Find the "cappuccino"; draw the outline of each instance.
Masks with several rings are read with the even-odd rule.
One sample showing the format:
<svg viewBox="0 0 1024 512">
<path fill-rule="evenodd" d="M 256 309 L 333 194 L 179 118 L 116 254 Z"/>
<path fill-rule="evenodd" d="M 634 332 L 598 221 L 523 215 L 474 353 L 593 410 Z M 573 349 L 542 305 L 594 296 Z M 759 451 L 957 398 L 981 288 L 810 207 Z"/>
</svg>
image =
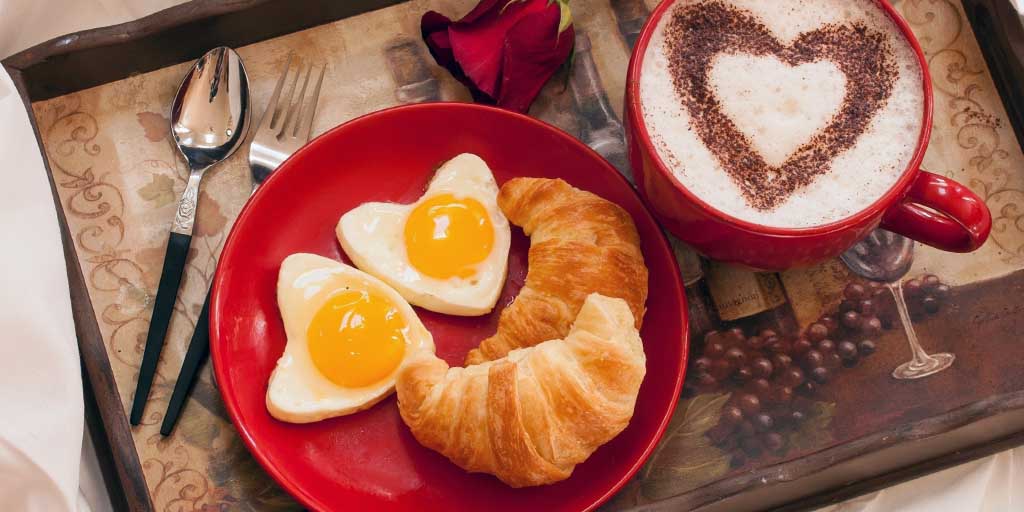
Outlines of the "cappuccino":
<svg viewBox="0 0 1024 512">
<path fill-rule="evenodd" d="M 841 220 L 869 207 L 895 184 L 912 160 L 921 134 L 925 101 L 921 70 L 915 51 L 882 7 L 871 0 L 677 0 L 660 19 L 644 55 L 640 81 L 640 101 L 647 130 L 661 160 L 687 189 L 714 208 L 748 222 L 780 228 L 812 227 Z"/>
</svg>

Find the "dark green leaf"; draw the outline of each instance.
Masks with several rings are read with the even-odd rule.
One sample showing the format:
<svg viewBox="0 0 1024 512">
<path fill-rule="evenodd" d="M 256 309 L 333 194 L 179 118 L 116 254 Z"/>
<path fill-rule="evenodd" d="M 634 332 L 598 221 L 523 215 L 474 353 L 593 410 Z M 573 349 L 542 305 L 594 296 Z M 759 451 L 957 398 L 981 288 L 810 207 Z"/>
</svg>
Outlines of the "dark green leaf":
<svg viewBox="0 0 1024 512">
<path fill-rule="evenodd" d="M 833 441 L 833 435 L 830 427 L 835 407 L 835 403 L 825 402 L 814 402 L 807 413 L 807 418 L 799 427 L 788 435 L 789 451 L 805 452 L 823 449 Z"/>
<path fill-rule="evenodd" d="M 679 405 L 667 433 L 655 450 L 640 476 L 643 495 L 650 500 L 657 500 L 681 494 L 721 477 L 729 470 L 729 455 L 711 444 L 705 433 L 717 424 L 723 407 L 728 401 L 730 393 L 699 395 Z"/>
</svg>

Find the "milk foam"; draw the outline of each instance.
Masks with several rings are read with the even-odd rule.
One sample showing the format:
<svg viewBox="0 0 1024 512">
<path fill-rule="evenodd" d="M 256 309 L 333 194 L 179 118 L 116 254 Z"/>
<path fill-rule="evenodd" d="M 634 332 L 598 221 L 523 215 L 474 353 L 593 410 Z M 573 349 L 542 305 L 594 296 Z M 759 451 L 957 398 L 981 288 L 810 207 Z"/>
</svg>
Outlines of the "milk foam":
<svg viewBox="0 0 1024 512">
<path fill-rule="evenodd" d="M 867 207 L 892 187 L 912 159 L 920 132 L 925 104 L 917 56 L 887 14 L 872 0 L 722 0 L 727 4 L 745 11 L 759 19 L 785 46 L 802 34 L 829 24 L 845 25 L 859 23 L 888 36 L 899 73 L 887 103 L 878 110 L 856 144 L 833 159 L 829 170 L 770 210 L 760 210 L 751 206 L 731 177 L 714 156 L 691 125 L 690 116 L 674 88 L 666 49 L 666 28 L 674 11 L 707 0 L 678 0 L 661 19 L 646 50 L 640 82 L 640 97 L 646 126 L 663 161 L 672 168 L 678 180 L 698 197 L 724 213 L 757 224 L 792 228 L 816 226 L 843 219 Z M 770 165 L 778 165 L 825 126 L 837 114 L 846 92 L 846 77 L 834 63 L 824 60 L 792 67 L 771 56 L 723 53 L 713 59 L 708 80 L 724 112 Z"/>
</svg>

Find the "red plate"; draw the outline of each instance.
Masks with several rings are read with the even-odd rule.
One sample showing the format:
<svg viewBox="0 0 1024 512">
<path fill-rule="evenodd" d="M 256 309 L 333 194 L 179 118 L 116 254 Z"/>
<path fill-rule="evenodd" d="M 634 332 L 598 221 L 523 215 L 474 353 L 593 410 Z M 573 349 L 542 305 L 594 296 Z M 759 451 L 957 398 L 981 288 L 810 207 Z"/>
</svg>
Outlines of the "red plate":
<svg viewBox="0 0 1024 512">
<path fill-rule="evenodd" d="M 638 470 L 661 436 L 675 407 L 684 373 L 687 347 L 685 298 L 673 254 L 663 234 L 625 179 L 594 152 L 564 133 L 530 117 L 472 104 L 436 103 L 400 107 L 369 114 L 331 130 L 297 152 L 274 173 L 242 211 L 226 243 L 216 275 L 210 311 L 211 349 L 219 388 L 234 425 L 254 456 L 284 488 L 308 507 L 319 510 L 581 510 L 594 508 L 612 495 Z M 566 481 L 543 487 L 512 489 L 491 476 L 465 472 L 440 455 L 419 445 L 400 419 L 393 396 L 361 413 L 303 426 L 273 420 L 265 408 L 266 383 L 286 342 L 274 292 L 280 262 L 291 253 L 308 252 L 346 261 L 333 232 L 340 215 L 367 201 L 411 202 L 421 195 L 436 166 L 462 152 L 476 153 L 489 163 L 499 184 L 515 176 L 559 178 L 622 205 L 636 220 L 650 277 L 650 291 L 642 333 L 648 368 L 629 428 L 582 463 Z M 517 292 L 526 273 L 528 240 L 516 227 L 509 259 L 509 279 L 495 312 L 485 317 L 463 318 L 416 310 L 433 335 L 439 357 L 458 365 L 467 351 L 494 332 L 498 314 Z"/>
</svg>

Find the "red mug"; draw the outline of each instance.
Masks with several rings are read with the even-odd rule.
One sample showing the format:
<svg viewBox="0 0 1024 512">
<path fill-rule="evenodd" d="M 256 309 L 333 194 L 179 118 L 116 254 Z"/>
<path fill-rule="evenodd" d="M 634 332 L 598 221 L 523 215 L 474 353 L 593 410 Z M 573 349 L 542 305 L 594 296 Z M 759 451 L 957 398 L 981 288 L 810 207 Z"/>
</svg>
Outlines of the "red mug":
<svg viewBox="0 0 1024 512">
<path fill-rule="evenodd" d="M 924 97 L 924 117 L 914 156 L 898 180 L 886 193 L 865 209 L 839 221 L 807 228 L 780 228 L 747 222 L 724 213 L 706 203 L 686 188 L 660 158 L 644 124 L 640 96 L 640 75 L 646 50 L 659 20 L 670 8 L 675 0 L 664 0 L 653 12 L 640 33 L 630 60 L 625 95 L 625 116 L 630 160 L 641 195 L 660 222 L 677 237 L 712 259 L 741 264 L 755 269 L 778 270 L 813 264 L 839 255 L 878 226 L 945 251 L 969 252 L 981 247 L 991 230 L 991 215 L 983 200 L 960 183 L 920 169 L 920 164 L 925 153 L 932 125 L 933 93 L 927 62 L 920 46 L 906 22 L 886 0 L 876 0 L 894 21 L 915 52 L 922 70 Z"/>
</svg>

